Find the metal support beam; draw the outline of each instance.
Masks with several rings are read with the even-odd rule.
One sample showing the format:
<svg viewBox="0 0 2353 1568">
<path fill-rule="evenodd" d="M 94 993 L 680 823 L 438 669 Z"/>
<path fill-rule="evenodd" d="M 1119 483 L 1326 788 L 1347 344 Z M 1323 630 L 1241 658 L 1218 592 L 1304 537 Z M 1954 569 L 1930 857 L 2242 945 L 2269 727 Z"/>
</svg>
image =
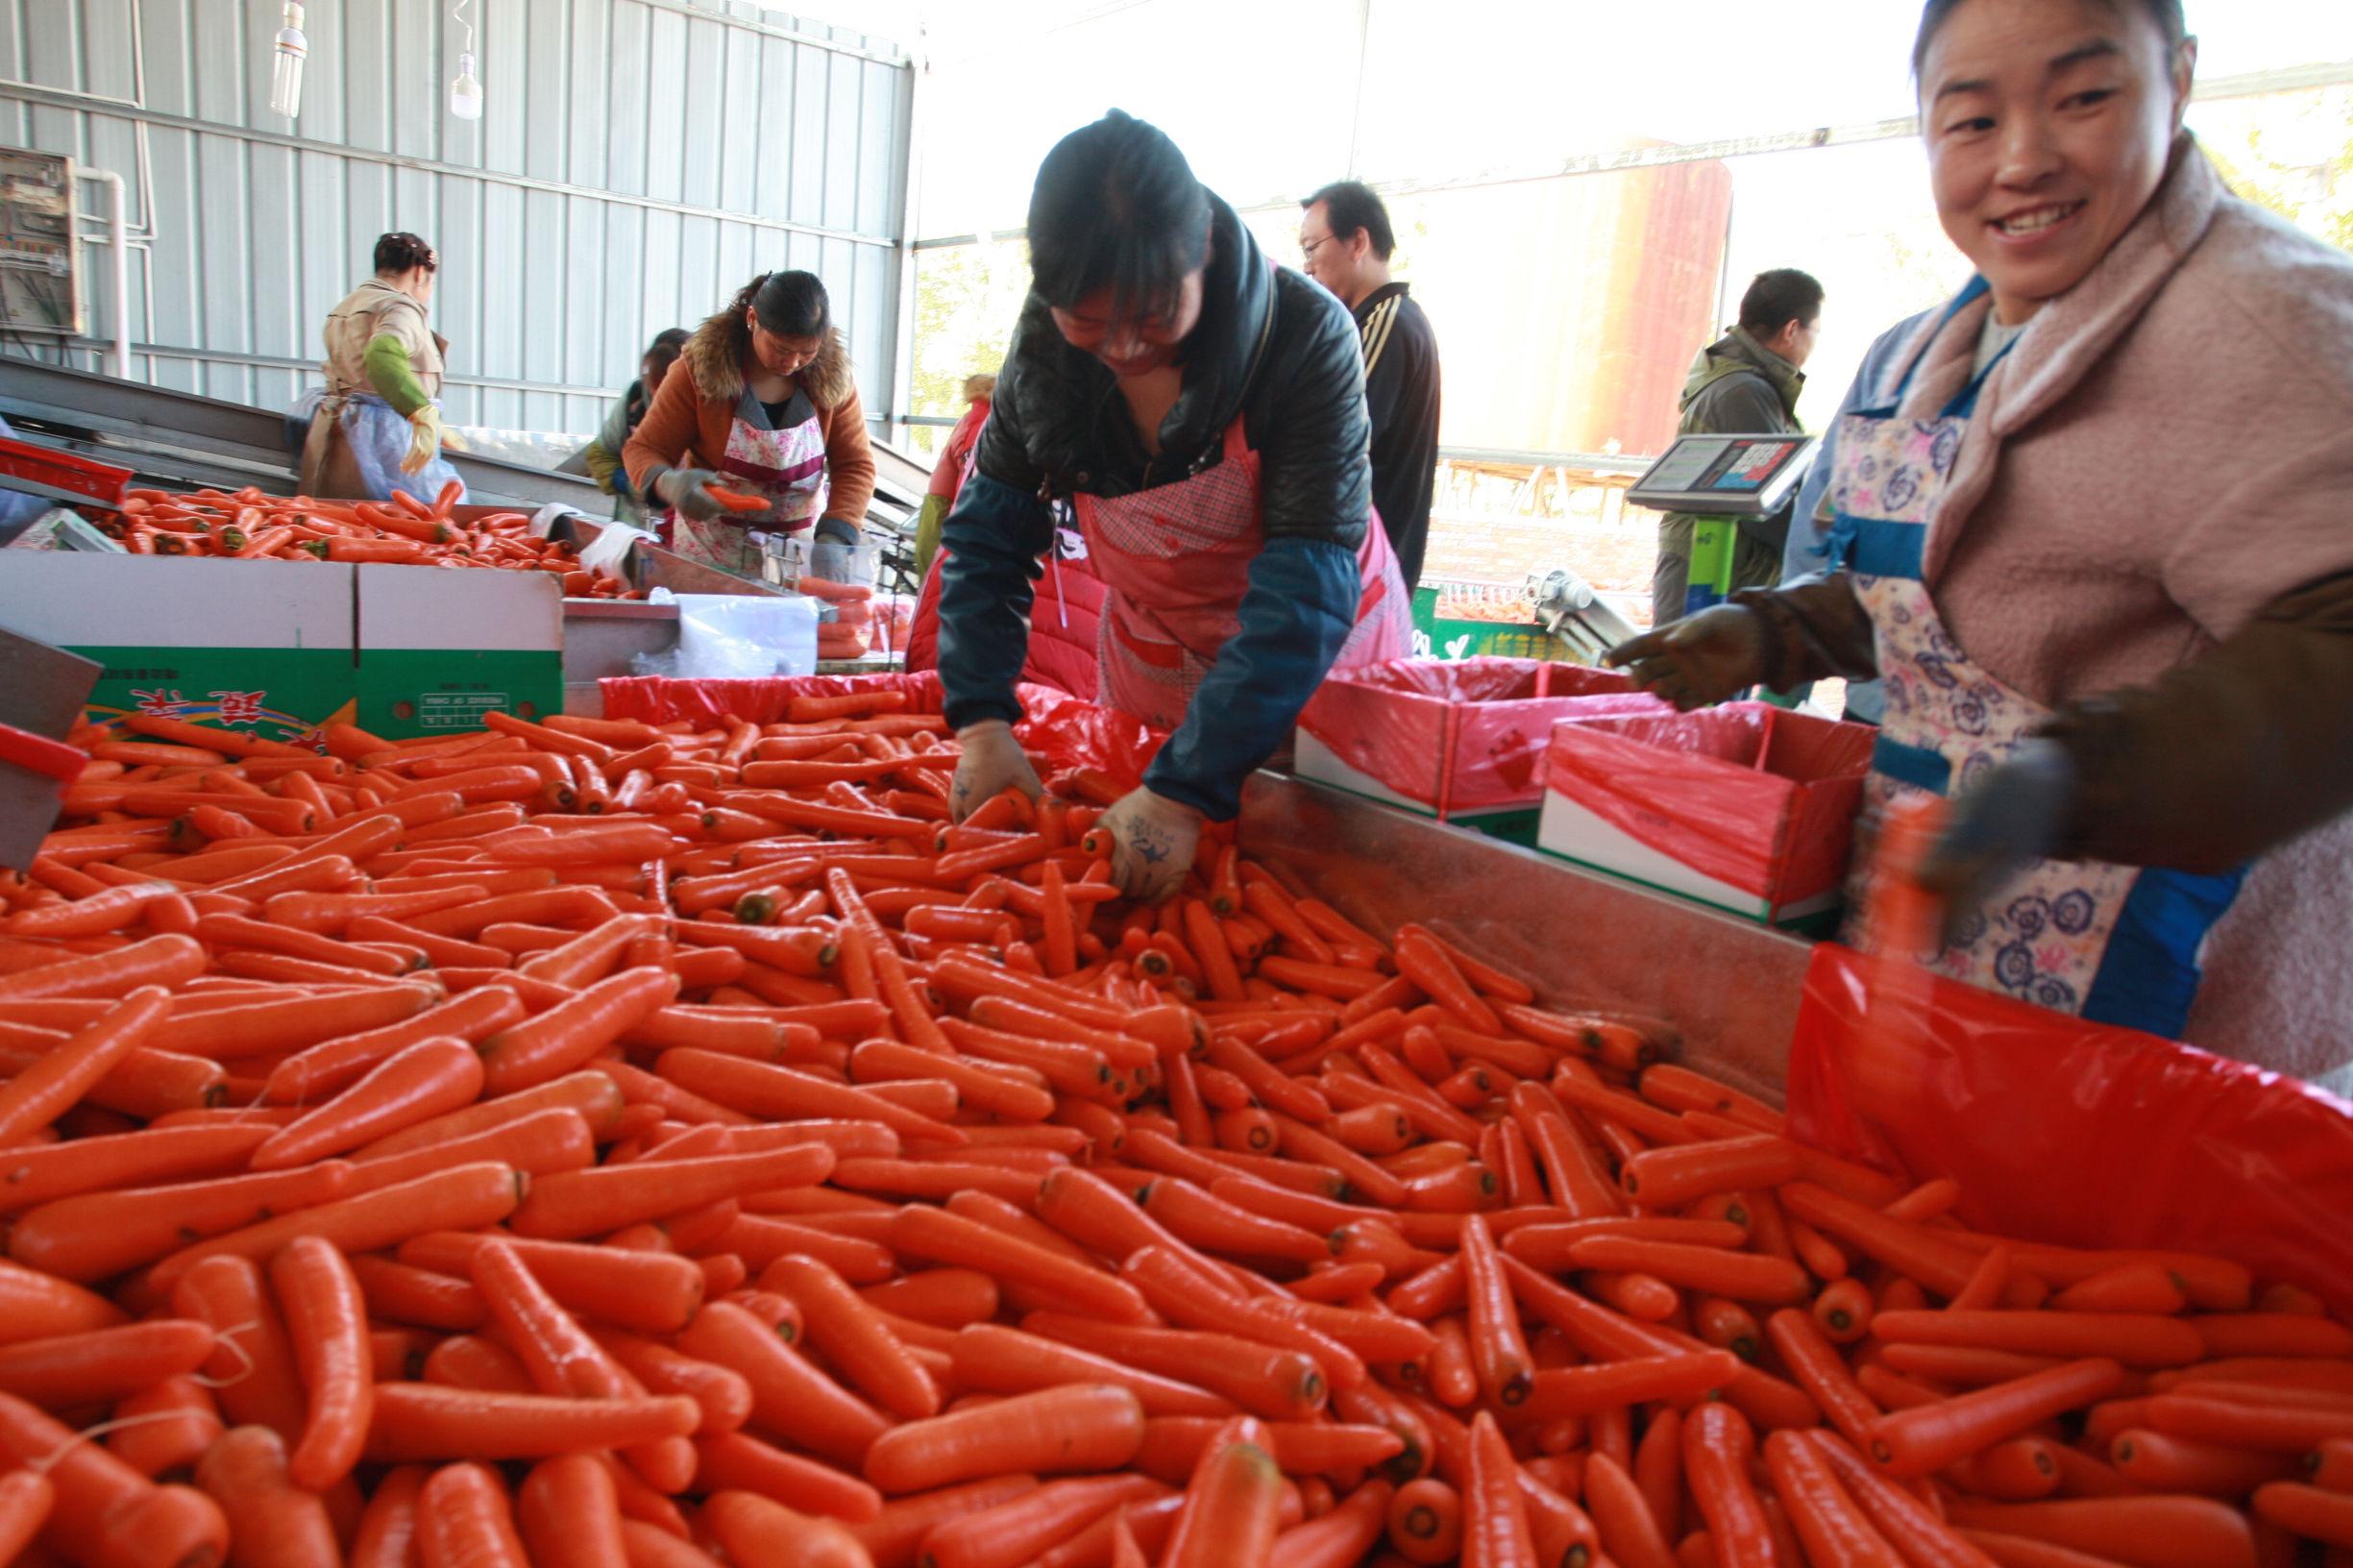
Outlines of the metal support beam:
<svg viewBox="0 0 2353 1568">
<path fill-rule="evenodd" d="M 1919 135 L 1916 116 L 1768 135 L 1573 156 L 1554 163 L 1487 170 L 1435 179 L 1372 182 L 1383 196 L 1483 188 L 1590 174 L 1903 139 Z M 2353 84 L 2353 60 L 2243 73 L 2201 82 L 2194 90 L 2194 102 L 2219 102 Z M 1024 237 L 1024 229 L 916 239 L 917 251 Z M 1296 207 L 1297 196 L 1287 193 L 1258 202 L 1234 204 L 1243 212 L 1286 210 Z"/>
</svg>

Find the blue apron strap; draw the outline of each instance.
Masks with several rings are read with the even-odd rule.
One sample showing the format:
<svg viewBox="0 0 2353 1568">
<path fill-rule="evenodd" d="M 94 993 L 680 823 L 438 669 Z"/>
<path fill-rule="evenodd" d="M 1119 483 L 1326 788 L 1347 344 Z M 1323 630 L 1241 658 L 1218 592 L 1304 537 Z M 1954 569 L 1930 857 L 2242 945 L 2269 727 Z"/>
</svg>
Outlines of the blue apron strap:
<svg viewBox="0 0 2353 1568">
<path fill-rule="evenodd" d="M 1990 291 L 1990 285 L 1981 275 L 1973 277 L 1970 282 L 1947 307 L 1934 326 L 1921 340 L 1920 352 L 1912 357 L 1889 400 L 1884 403 L 1858 408 L 1855 412 L 1869 417 L 1881 418 L 1893 416 L 1902 404 L 1920 365 L 1946 327 L 1976 299 Z"/>
<path fill-rule="evenodd" d="M 2219 875 L 2198 875 L 2171 870 L 2143 870 L 2120 913 L 2101 966 L 2083 1005 L 2083 1017 L 2096 1021 L 2139 1029 L 2169 1039 L 2179 1039 L 2203 974 L 2197 959 L 2206 936 L 2234 901 L 2248 872 L 2244 868 Z"/>
<path fill-rule="evenodd" d="M 1925 529 L 1921 525 L 1857 517 L 1842 511 L 1835 514 L 1827 537 L 1829 556 L 1844 569 L 1863 576 L 1919 580 L 1923 571 Z"/>
</svg>

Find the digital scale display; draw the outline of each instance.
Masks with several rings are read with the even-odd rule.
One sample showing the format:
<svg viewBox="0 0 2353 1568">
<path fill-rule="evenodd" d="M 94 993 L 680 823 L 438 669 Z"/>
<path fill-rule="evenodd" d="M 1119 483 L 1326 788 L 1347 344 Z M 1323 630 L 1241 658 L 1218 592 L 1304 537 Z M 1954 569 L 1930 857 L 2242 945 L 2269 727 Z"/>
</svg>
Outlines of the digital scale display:
<svg viewBox="0 0 2353 1568">
<path fill-rule="evenodd" d="M 1815 445 L 1812 437 L 1798 435 L 1697 435 L 1680 437 L 1632 487 L 1628 498 L 1633 504 L 1659 510 L 1740 516 L 1764 515 L 1776 511 L 1807 472 Z"/>
</svg>

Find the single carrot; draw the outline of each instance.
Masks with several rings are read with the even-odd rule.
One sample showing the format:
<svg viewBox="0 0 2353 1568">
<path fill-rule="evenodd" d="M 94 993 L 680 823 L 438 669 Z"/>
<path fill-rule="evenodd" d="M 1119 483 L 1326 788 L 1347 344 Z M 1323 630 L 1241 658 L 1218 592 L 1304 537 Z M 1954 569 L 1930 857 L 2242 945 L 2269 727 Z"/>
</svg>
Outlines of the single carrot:
<svg viewBox="0 0 2353 1568">
<path fill-rule="evenodd" d="M 1470 1423 L 1467 1464 L 1462 1475 L 1463 1511 L 1461 1561 L 1465 1568 L 1532 1568 L 1538 1559 L 1521 1475 L 1491 1411 L 1481 1409 Z"/>
<path fill-rule="evenodd" d="M 1024 1395 L 896 1427 L 875 1439 L 865 1459 L 865 1477 L 887 1493 L 904 1493 L 994 1475 L 1100 1470 L 1126 1464 L 1141 1447 L 1144 1415 L 1133 1393 L 1121 1387 L 1077 1384 Z"/>
<path fill-rule="evenodd" d="M 1838 1563 L 1852 1568 L 1906 1568 L 1905 1559 L 1877 1530 L 1866 1512 L 1851 1497 L 1821 1452 L 1797 1433 L 1784 1430 L 1767 1435 L 1763 1453 L 1775 1492 L 1803 1546 L 1808 1561 Z"/>
<path fill-rule="evenodd" d="M 1255 1419 L 1241 1416 L 1228 1426 L 1194 1471 L 1184 1507 L 1161 1558 L 1162 1568 L 1267 1568 L 1276 1537 L 1282 1476 L 1266 1447 L 1263 1431 Z"/>
<path fill-rule="evenodd" d="M 461 1454 L 479 1459 L 538 1458 L 593 1448 L 625 1447 L 690 1433 L 700 1419 L 693 1401 L 682 1396 L 587 1400 L 439 1387 L 421 1384 L 385 1384 L 377 1388 L 376 1414 L 369 1428 L 366 1450 L 369 1461 L 380 1463 L 453 1458 Z"/>
<path fill-rule="evenodd" d="M 222 1507 L 234 1546 L 233 1562 L 260 1564 L 331 1563 L 340 1561 L 340 1550 L 328 1507 L 317 1492 L 292 1479 L 284 1442 L 266 1427 L 247 1426 L 231 1430 L 212 1445 L 196 1467 L 196 1483 Z"/>
<path fill-rule="evenodd" d="M 606 1232 L 756 1190 L 810 1185 L 825 1178 L 836 1163 L 831 1148 L 810 1141 L 754 1153 L 602 1166 L 540 1177 L 511 1213 L 515 1233 L 527 1237 L 562 1240 Z"/>
<path fill-rule="evenodd" d="M 473 1103 L 483 1088 L 486 1076 L 482 1059 L 463 1038 L 446 1036 L 424 1039 L 386 1058 L 345 1091 L 280 1130 L 252 1156 L 255 1170 L 284 1169 L 343 1153 Z"/>
<path fill-rule="evenodd" d="M 1391 1496 L 1386 1518 L 1387 1537 L 1393 1549 L 1408 1561 L 1429 1568 L 1454 1561 L 1460 1553 L 1463 1524 L 1461 1496 L 1453 1486 L 1435 1477 L 1425 1477 L 1399 1486 Z"/>
<path fill-rule="evenodd" d="M 2145 1568 L 2255 1568 L 2256 1560 L 2248 1517 L 2234 1507 L 2210 1499 L 2138 1495 L 2130 1498 L 2077 1499 L 2022 1504 L 1996 1504 L 1957 1496 L 1948 1504 L 1948 1517 L 1958 1528 L 2015 1535 L 2106 1557 L 2119 1555 Z"/>
<path fill-rule="evenodd" d="M 939 1413 L 940 1391 L 874 1308 L 858 1296 L 834 1271 L 816 1260 L 790 1254 L 778 1260 L 762 1275 L 763 1287 L 781 1290 L 800 1306 L 809 1342 L 878 1406 L 903 1420 L 919 1420 Z"/>
<path fill-rule="evenodd" d="M 530 1560 L 517 1532 L 507 1489 L 496 1473 L 477 1462 L 461 1462 L 442 1466 L 425 1483 L 419 1497 L 416 1545 L 419 1568 L 527 1568 Z"/>
<path fill-rule="evenodd" d="M 1700 1406 L 1683 1422 L 1685 1474 L 1699 1512 L 1705 1521 L 1723 1568 L 1773 1568 L 1780 1560 L 1773 1532 L 1749 1474 L 1756 1444 L 1747 1418 L 1729 1405 L 1712 1403 Z"/>
</svg>

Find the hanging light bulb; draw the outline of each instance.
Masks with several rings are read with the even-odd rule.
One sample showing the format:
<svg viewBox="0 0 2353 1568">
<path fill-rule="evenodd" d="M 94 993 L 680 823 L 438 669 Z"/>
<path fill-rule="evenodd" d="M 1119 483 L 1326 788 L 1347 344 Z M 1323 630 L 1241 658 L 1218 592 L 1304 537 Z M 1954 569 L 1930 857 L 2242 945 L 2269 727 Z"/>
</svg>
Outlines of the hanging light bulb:
<svg viewBox="0 0 2353 1568">
<path fill-rule="evenodd" d="M 465 41 L 458 58 L 458 72 L 450 86 L 449 110 L 453 117 L 469 121 L 479 121 L 483 109 L 482 87 L 476 74 L 476 58 L 473 52 L 474 27 L 464 14 L 468 0 L 458 0 L 453 11 L 453 17 L 465 30 Z"/>
<path fill-rule="evenodd" d="M 297 116 L 300 105 L 303 73 L 307 52 L 306 38 L 302 30 L 305 7 L 296 0 L 287 0 L 282 12 L 283 26 L 275 38 L 271 110 L 291 120 Z"/>
<path fill-rule="evenodd" d="M 470 52 L 460 52 L 458 75 L 451 83 L 449 108 L 452 115 L 462 120 L 476 121 L 480 119 L 483 110 L 482 88 L 476 75 L 475 56 Z"/>
</svg>

